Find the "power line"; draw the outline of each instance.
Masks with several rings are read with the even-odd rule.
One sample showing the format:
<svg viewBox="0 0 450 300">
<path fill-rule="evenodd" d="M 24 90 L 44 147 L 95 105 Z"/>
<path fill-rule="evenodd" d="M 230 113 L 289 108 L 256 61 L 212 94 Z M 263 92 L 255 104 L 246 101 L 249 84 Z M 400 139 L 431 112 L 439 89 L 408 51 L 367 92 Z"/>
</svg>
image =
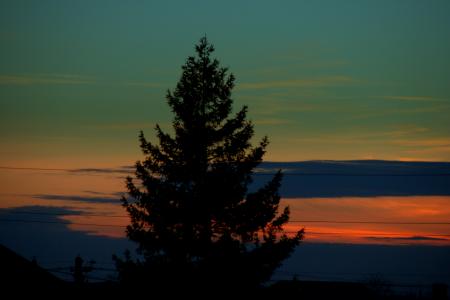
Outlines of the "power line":
<svg viewBox="0 0 450 300">
<path fill-rule="evenodd" d="M 80 214 L 67 212 L 60 212 L 62 213 L 54 212 L 44 212 L 24 211 L 10 211 L 7 213 L 16 214 L 24 214 L 39 215 L 60 216 L 76 216 L 97 217 L 101 217 L 122 218 L 129 218 L 129 216 L 125 215 L 115 215 L 95 214 L 88 213 L 84 214 Z"/>
<path fill-rule="evenodd" d="M 124 228 L 127 226 L 122 225 L 108 224 L 88 223 L 66 222 L 68 221 L 54 221 L 38 220 L 34 220 L 14 219 L 6 219 L 0 218 L 0 221 L 5 222 L 9 222 L 30 223 L 35 223 L 50 224 L 54 224 L 75 225 L 95 226 L 106 227 L 117 227 Z"/>
<path fill-rule="evenodd" d="M 273 277 L 270 281 L 275 282 L 279 281 L 283 278 L 290 278 L 284 280 L 292 280 L 292 276 L 302 280 L 316 279 L 322 280 L 337 279 L 340 281 L 347 281 L 351 280 L 353 281 L 357 278 L 361 278 L 357 281 L 363 284 L 370 285 L 372 280 L 377 280 L 378 276 L 376 273 L 340 272 L 334 272 L 302 271 L 296 272 L 290 271 L 276 270 Z M 450 278 L 450 273 L 443 274 L 437 273 L 395 273 L 383 272 L 381 279 L 386 279 L 386 281 L 377 281 L 376 284 L 394 287 L 413 288 L 431 288 L 432 284 L 425 284 L 413 283 L 411 282 L 412 278 L 424 279 L 430 277 Z M 402 278 L 400 282 L 398 278 Z M 405 279 L 409 281 L 404 282 Z"/>
<path fill-rule="evenodd" d="M 74 265 L 69 265 L 71 266 L 67 266 L 51 267 L 45 268 L 45 270 L 52 271 L 69 270 L 74 267 L 72 266 Z M 112 268 L 96 267 L 97 264 L 96 261 L 92 267 L 93 270 L 98 271 L 111 271 L 115 272 L 118 270 L 114 268 Z"/>
<path fill-rule="evenodd" d="M 328 280 L 332 279 L 341 281 L 345 282 L 354 278 L 363 278 L 367 279 L 359 282 L 366 284 L 370 284 L 370 279 L 373 274 L 367 273 L 343 273 L 307 272 L 286 272 L 284 277 L 291 277 L 295 276 L 298 278 L 305 278 L 303 279 L 313 278 L 321 280 Z M 406 287 L 413 288 L 417 287 L 426 288 L 431 287 L 431 284 L 403 283 L 394 283 L 390 281 L 384 283 L 385 285 L 395 287 Z M 91 279 L 105 281 L 112 281 L 116 283 L 117 279 L 112 277 L 114 275 L 110 274 L 110 277 L 101 277 L 89 274 L 85 274 L 86 278 Z M 421 274 L 407 274 L 409 275 L 401 274 L 386 274 L 387 276 L 392 277 L 400 277 L 404 278 L 417 277 L 426 277 Z M 50 269 L 44 269 L 50 272 L 73 276 L 73 273 L 68 271 L 61 271 L 64 269 L 69 269 L 67 268 L 60 268 L 60 270 Z M 276 282 L 282 280 L 280 276 L 273 276 L 279 279 L 271 279 L 267 281 L 271 282 Z M 113 273 L 119 272 L 115 269 L 109 269 L 106 271 L 115 272 Z M 94 267 L 92 271 L 97 271 L 98 269 Z M 377 284 L 383 285 L 383 282 Z"/>
<path fill-rule="evenodd" d="M 359 275 L 370 276 L 375 275 L 371 273 L 345 272 L 332 272 L 306 271 L 296 272 L 284 270 L 278 270 L 274 273 L 281 273 L 287 275 L 296 275 L 300 276 L 305 275 L 329 275 L 336 276 L 334 275 L 342 276 L 340 275 L 349 276 Z M 424 273 L 426 274 L 420 273 L 383 273 L 387 276 L 402 277 L 420 277 L 441 276 L 450 277 L 450 273 L 440 274 L 442 273 Z M 50 271 L 54 271 L 65 270 L 73 268 L 71 264 L 70 266 L 46 267 L 43 269 Z M 95 261 L 95 265 L 92 267 L 94 271 L 110 271 L 117 272 L 117 268 L 111 268 L 95 267 L 99 263 Z M 116 265 L 113 263 L 108 263 L 111 265 Z"/>
<path fill-rule="evenodd" d="M 359 281 L 363 284 L 370 284 L 370 279 L 373 274 L 365 273 L 339 273 L 311 272 L 282 272 L 285 273 L 284 277 L 290 277 L 295 276 L 298 278 L 303 278 L 303 280 L 313 279 L 320 280 L 337 280 L 343 282 L 347 282 L 350 280 L 354 280 L 354 276 L 359 278 L 364 277 L 367 279 L 364 281 Z M 396 283 L 389 281 L 385 283 L 377 283 L 380 285 L 385 285 L 393 287 L 414 288 L 431 288 L 431 284 L 403 283 Z M 101 277 L 89 274 L 85 274 L 86 278 L 93 280 L 107 281 L 112 282 L 117 282 L 117 278 L 113 278 L 111 273 L 109 277 Z M 61 271 L 69 268 L 63 267 L 58 270 L 43 268 L 52 273 L 57 273 L 65 275 L 73 276 L 73 273 L 68 271 Z M 387 276 L 402 277 L 402 278 L 414 276 L 421 277 L 423 276 L 420 274 L 407 275 L 403 274 L 387 274 Z M 268 280 L 268 282 L 278 282 L 283 280 L 281 276 L 277 276 L 275 274 L 274 278 Z M 107 271 L 117 272 L 117 269 L 108 269 Z M 93 271 L 99 270 L 94 267 Z"/>
<path fill-rule="evenodd" d="M 292 172 L 286 171 L 283 173 L 282 171 L 283 176 L 335 176 L 352 177 L 356 176 L 361 177 L 419 177 L 424 176 L 441 177 L 445 177 L 450 176 L 450 173 L 346 173 L 326 172 L 322 173 L 316 172 Z M 0 166 L 0 169 L 9 170 L 21 170 L 44 171 L 58 171 L 86 173 L 124 173 L 125 169 L 91 168 L 70 169 L 66 168 L 51 168 L 29 167 L 22 167 Z M 272 176 L 277 173 L 263 172 L 256 172 L 251 175 L 262 176 Z"/>
<path fill-rule="evenodd" d="M 108 278 L 93 276 L 89 274 L 85 274 L 85 277 L 89 279 L 91 279 L 103 281 L 116 281 L 116 280 L 112 278 Z M 73 273 L 65 271 L 54 270 L 50 270 L 44 269 L 52 273 L 56 273 L 73 276 Z"/>
<path fill-rule="evenodd" d="M 4 166 L 0 166 L 0 169 L 11 170 L 29 170 L 46 171 L 70 171 L 70 169 L 58 168 L 48 168 L 30 167 L 18 167 Z"/>
<path fill-rule="evenodd" d="M 384 221 L 349 221 L 327 220 L 292 220 L 287 223 L 321 223 L 342 224 L 376 224 L 397 225 L 450 225 L 450 222 L 406 222 Z"/>
<path fill-rule="evenodd" d="M 285 270 L 276 270 L 275 273 L 282 273 L 288 275 L 307 275 L 311 274 L 316 275 L 342 275 L 346 276 L 361 275 L 368 276 L 368 277 L 372 276 L 376 276 L 376 274 L 370 273 L 347 272 L 336 272 L 316 271 L 310 272 L 312 271 L 306 271 L 296 272 Z M 386 276 L 403 277 L 427 277 L 436 276 L 434 277 L 441 276 L 450 277 L 450 273 L 444 273 L 446 274 L 438 273 L 397 273 L 385 272 L 382 274 Z"/>
<path fill-rule="evenodd" d="M 326 235 L 353 235 L 370 237 L 371 236 L 381 236 L 385 237 L 394 236 L 402 236 L 411 237 L 411 235 L 408 235 L 404 233 L 388 232 L 390 233 L 377 233 L 349 232 L 326 232 L 310 231 L 306 230 L 304 234 Z M 426 234 L 426 236 L 433 237 L 449 237 L 450 239 L 450 234 Z M 292 234 L 296 234 L 298 232 L 296 231 L 284 231 L 284 233 Z"/>
<path fill-rule="evenodd" d="M 0 221 L 5 222 L 33 223 L 50 224 L 78 225 L 87 226 L 111 227 L 124 228 L 127 227 L 123 225 L 109 224 L 87 223 L 68 222 L 60 221 L 29 220 L 19 219 L 6 219 L 0 218 Z M 359 232 L 361 233 L 338 232 L 327 232 L 307 231 L 306 234 L 330 235 L 348 235 L 348 234 L 352 235 L 373 236 L 408 236 L 404 233 L 392 233 L 390 232 L 385 234 L 383 233 L 367 233 Z M 427 234 L 427 236 L 434 237 L 434 236 L 439 237 L 450 237 L 450 235 L 446 234 Z M 296 234 L 298 231 L 284 231 L 284 233 L 291 234 Z"/>
<path fill-rule="evenodd" d="M 450 173 L 395 173 L 397 174 L 391 173 L 372 173 L 374 174 L 368 173 L 304 173 L 284 172 L 282 176 L 332 176 L 353 177 L 357 177 L 355 176 L 362 177 L 409 177 L 436 176 L 441 177 L 450 176 Z M 255 175 L 272 176 L 277 173 L 258 173 L 251 174 Z"/>
<path fill-rule="evenodd" d="M 450 225 L 450 222 L 409 222 L 387 221 L 363 221 L 341 220 L 316 220 L 291 220 L 287 223 L 319 223 L 342 224 L 371 224 L 394 225 Z M 78 214 L 62 212 L 63 213 L 53 212 L 44 212 L 22 211 L 12 211 L 7 213 L 18 214 L 45 215 L 56 216 L 79 216 L 94 217 L 117 218 L 129 218 L 129 215 L 116 215 L 94 214 L 89 213 L 85 214 Z"/>
</svg>

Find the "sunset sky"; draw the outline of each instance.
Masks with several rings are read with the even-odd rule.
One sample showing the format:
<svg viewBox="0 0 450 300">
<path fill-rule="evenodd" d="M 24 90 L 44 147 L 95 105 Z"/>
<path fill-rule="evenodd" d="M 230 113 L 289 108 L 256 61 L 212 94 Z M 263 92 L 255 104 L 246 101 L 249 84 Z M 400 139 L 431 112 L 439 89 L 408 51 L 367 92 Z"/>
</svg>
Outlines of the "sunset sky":
<svg viewBox="0 0 450 300">
<path fill-rule="evenodd" d="M 237 83 L 234 91 L 235 109 L 245 104 L 249 106 L 250 118 L 255 122 L 257 138 L 267 133 L 271 141 L 266 159 L 276 161 L 295 161 L 317 159 L 370 159 L 450 161 L 450 12 L 450 1 L 285 1 L 278 3 L 271 1 L 228 1 L 220 3 L 209 1 L 108 1 L 107 5 L 102 1 L 0 1 L 0 166 L 66 167 L 120 165 L 128 164 L 140 158 L 137 140 L 138 131 L 143 129 L 152 140 L 155 122 L 169 128 L 172 115 L 165 101 L 165 90 L 173 89 L 181 73 L 180 68 L 188 56 L 194 53 L 193 45 L 205 34 L 216 47 L 216 57 L 236 75 Z"/>
<path fill-rule="evenodd" d="M 283 269 L 307 278 L 307 272 L 354 272 L 358 283 L 367 274 L 401 273 L 400 282 L 413 282 L 415 274 L 424 278 L 423 282 L 450 282 L 450 78 L 450 0 L 356 0 L 280 1 L 252 0 L 206 1 L 0 0 L 0 243 L 28 258 L 35 257 L 46 267 L 59 267 L 58 260 L 71 261 L 77 254 L 112 264 L 111 255 L 136 246 L 125 238 L 124 228 L 130 221 L 119 200 L 126 190 L 123 177 L 132 174 L 134 161 L 143 159 L 138 142 L 139 131 L 143 130 L 150 141 L 156 142 L 154 129 L 156 123 L 169 132 L 173 116 L 165 99 L 166 91 L 175 87 L 187 57 L 194 54 L 194 46 L 205 34 L 216 49 L 214 56 L 235 75 L 234 112 L 244 105 L 249 106 L 249 117 L 255 125 L 255 142 L 267 134 L 270 141 L 264 164 L 256 172 L 252 188 L 269 180 L 268 176 L 280 169 L 285 173 L 280 192 L 283 204 L 291 207 L 291 220 L 286 226 L 288 233 L 306 227 L 306 239 Z"/>
</svg>

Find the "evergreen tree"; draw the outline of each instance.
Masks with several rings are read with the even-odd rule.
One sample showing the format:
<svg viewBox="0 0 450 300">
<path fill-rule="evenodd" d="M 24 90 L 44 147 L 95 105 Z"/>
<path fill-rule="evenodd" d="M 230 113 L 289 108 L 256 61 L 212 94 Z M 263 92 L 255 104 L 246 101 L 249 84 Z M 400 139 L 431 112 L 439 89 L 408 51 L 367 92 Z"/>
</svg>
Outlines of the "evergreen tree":
<svg viewBox="0 0 450 300">
<path fill-rule="evenodd" d="M 248 188 L 255 168 L 261 163 L 269 141 L 265 136 L 255 148 L 250 141 L 254 133 L 253 124 L 246 118 L 247 110 L 245 106 L 233 116 L 231 92 L 235 78 L 227 69 L 219 66 L 218 60 L 210 57 L 215 48 L 203 37 L 195 47 L 196 56 L 189 57 L 182 67 L 182 75 L 174 91 L 168 91 L 166 98 L 175 116 L 173 122 L 174 136 L 164 132 L 157 124 L 155 129 L 159 144 L 150 143 L 140 132 L 140 143 L 145 159 L 136 163 L 135 178 L 128 177 L 126 181 L 129 197 L 123 197 L 122 202 L 131 218 L 131 223 L 127 228 L 127 236 L 139 245 L 138 251 L 143 257 L 142 261 L 133 262 L 129 256 L 124 260 L 116 259 L 122 281 L 130 283 L 150 278 L 156 286 L 168 281 L 173 283 L 188 282 L 190 286 L 196 281 L 214 286 L 226 285 L 253 287 L 269 279 L 272 273 L 291 252 L 303 237 L 303 229 L 290 238 L 282 229 L 289 219 L 289 207 L 279 212 L 280 197 L 278 191 L 282 177 L 280 170 L 268 183 L 255 192 L 249 192 Z"/>
</svg>

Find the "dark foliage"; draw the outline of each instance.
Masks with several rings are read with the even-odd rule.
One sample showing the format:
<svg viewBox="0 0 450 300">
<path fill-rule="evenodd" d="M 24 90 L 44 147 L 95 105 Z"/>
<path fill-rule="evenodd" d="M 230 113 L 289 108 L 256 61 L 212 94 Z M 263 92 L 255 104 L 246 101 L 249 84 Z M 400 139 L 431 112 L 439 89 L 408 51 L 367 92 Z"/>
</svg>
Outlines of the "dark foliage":
<svg viewBox="0 0 450 300">
<path fill-rule="evenodd" d="M 136 178 L 129 177 L 126 182 L 129 196 L 122 199 L 124 205 L 131 218 L 131 223 L 127 228 L 127 236 L 139 245 L 138 251 L 144 259 L 137 261 L 132 260 L 128 252 L 124 260 L 115 257 L 122 282 L 130 284 L 144 282 L 160 287 L 167 283 L 173 286 L 184 284 L 192 289 L 197 285 L 213 287 L 255 287 L 269 279 L 272 273 L 299 243 L 303 236 L 303 230 L 290 237 L 282 231 L 289 218 L 289 207 L 279 212 L 280 197 L 278 191 L 282 177 L 281 171 L 256 192 L 249 192 L 248 187 L 252 180 L 253 170 L 262 160 L 268 141 L 265 136 L 255 148 L 249 143 L 254 134 L 253 124 L 246 118 L 247 106 L 232 116 L 232 106 L 231 91 L 234 86 L 234 76 L 227 74 L 227 68 L 220 67 L 218 60 L 210 58 L 214 48 L 203 37 L 195 48 L 197 56 L 189 57 L 182 69 L 182 75 L 174 91 L 167 91 L 167 100 L 175 116 L 173 122 L 174 136 L 163 132 L 158 124 L 155 129 L 159 144 L 148 142 L 141 131 L 140 142 L 145 159 L 136 163 Z"/>
</svg>

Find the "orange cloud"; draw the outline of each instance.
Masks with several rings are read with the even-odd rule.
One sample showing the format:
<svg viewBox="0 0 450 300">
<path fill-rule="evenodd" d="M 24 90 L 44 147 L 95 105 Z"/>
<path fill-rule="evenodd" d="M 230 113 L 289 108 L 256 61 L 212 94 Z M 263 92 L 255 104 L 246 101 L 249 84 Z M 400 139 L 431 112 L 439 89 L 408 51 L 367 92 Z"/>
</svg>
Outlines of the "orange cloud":
<svg viewBox="0 0 450 300">
<path fill-rule="evenodd" d="M 407 243 L 420 244 L 441 244 L 450 245 L 450 196 L 410 196 L 406 197 L 385 197 L 363 198 L 354 197 L 342 198 L 284 199 L 282 204 L 291 206 L 291 221 L 287 227 L 288 231 L 293 232 L 303 227 L 306 227 L 306 240 L 312 241 L 350 243 L 372 243 L 403 244 Z"/>
</svg>

